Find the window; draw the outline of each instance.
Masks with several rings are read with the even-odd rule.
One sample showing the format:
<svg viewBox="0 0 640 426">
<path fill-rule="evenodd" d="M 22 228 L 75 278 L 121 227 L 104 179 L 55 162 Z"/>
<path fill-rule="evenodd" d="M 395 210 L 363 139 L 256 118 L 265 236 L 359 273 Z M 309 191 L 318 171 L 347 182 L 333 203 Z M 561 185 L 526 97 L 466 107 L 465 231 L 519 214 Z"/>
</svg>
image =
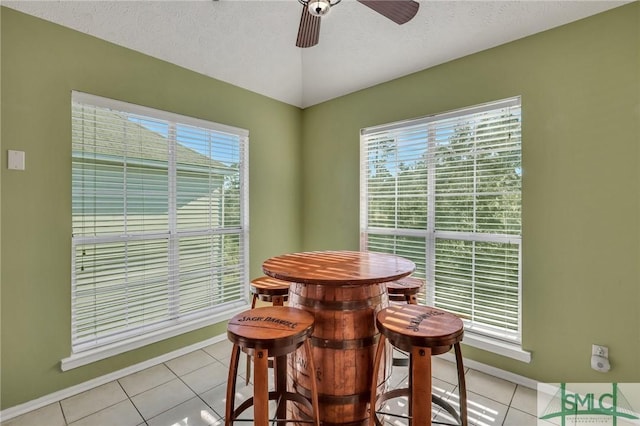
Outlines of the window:
<svg viewBox="0 0 640 426">
<path fill-rule="evenodd" d="M 521 346 L 521 122 L 520 97 L 418 119 L 363 129 L 361 135 L 361 249 L 394 253 L 413 260 L 417 267 L 415 275 L 427 279 L 427 292 L 422 297 L 422 302 L 456 313 L 464 319 L 467 332 L 493 342 L 501 341 Z"/>
<path fill-rule="evenodd" d="M 247 261 L 247 153 L 248 131 L 85 94 L 72 92 L 72 354 L 79 354 L 109 348 L 126 346 L 132 342 L 135 347 L 226 319 L 231 309 L 246 303 Z M 67 358 L 66 368 L 72 368 L 73 363 Z"/>
</svg>

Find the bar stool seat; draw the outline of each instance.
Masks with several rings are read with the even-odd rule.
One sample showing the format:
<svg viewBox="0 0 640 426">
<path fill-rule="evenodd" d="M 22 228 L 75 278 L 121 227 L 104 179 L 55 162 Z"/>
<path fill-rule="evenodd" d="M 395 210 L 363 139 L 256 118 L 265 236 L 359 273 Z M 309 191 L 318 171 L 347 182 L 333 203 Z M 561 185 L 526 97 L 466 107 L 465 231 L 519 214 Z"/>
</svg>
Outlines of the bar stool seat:
<svg viewBox="0 0 640 426">
<path fill-rule="evenodd" d="M 250 288 L 252 296 L 252 301 L 251 308 L 255 308 L 257 300 L 259 300 L 272 303 L 275 306 L 283 306 L 288 299 L 290 283 L 288 282 L 267 276 L 262 276 L 251 281 Z"/>
<path fill-rule="evenodd" d="M 424 280 L 413 277 L 406 277 L 399 280 L 386 283 L 386 286 L 389 300 L 392 301 L 405 302 L 409 304 L 417 304 L 417 295 L 424 285 Z"/>
<path fill-rule="evenodd" d="M 312 423 L 319 426 L 318 395 L 315 375 L 311 373 L 311 396 L 309 400 L 302 395 L 287 391 L 287 356 L 304 345 L 310 365 L 310 371 L 315 371 L 310 340 L 314 325 L 313 314 L 297 308 L 268 306 L 245 311 L 236 315 L 228 321 L 227 336 L 233 344 L 227 387 L 225 413 L 225 425 L 231 425 L 236 421 L 248 421 L 238 417 L 248 408 L 254 406 L 254 425 L 266 426 L 271 422 L 282 424 L 287 420 L 287 401 L 305 405 L 313 415 Z M 239 356 L 241 350 L 252 357 L 254 365 L 254 395 L 235 408 L 235 393 Z M 268 358 L 274 358 L 275 391 L 268 391 Z M 278 401 L 274 419 L 269 419 L 269 400 Z"/>
<path fill-rule="evenodd" d="M 284 302 L 288 302 L 288 296 L 290 284 L 291 283 L 267 276 L 262 276 L 251 281 L 250 286 L 250 291 L 252 295 L 252 300 L 251 307 L 253 310 L 256 306 L 257 300 L 272 303 L 273 306 L 284 306 Z M 250 357 L 247 357 L 246 364 L 246 384 L 249 384 L 251 377 L 251 362 Z M 272 363 L 270 362 L 268 367 L 272 367 Z"/>
<path fill-rule="evenodd" d="M 386 287 L 388 296 L 390 302 L 398 303 L 417 304 L 417 296 L 419 292 L 423 287 L 425 283 L 424 280 L 413 277 L 406 277 L 399 280 L 386 283 Z M 402 356 L 394 356 L 392 362 L 392 366 L 408 366 L 408 359 L 407 354 L 401 352 Z"/>
<path fill-rule="evenodd" d="M 400 397 L 408 397 L 408 411 L 409 425 L 431 425 L 432 403 L 439 406 L 448 412 L 460 426 L 468 426 L 467 411 L 466 386 L 460 345 L 463 335 L 463 323 L 457 316 L 437 308 L 408 304 L 390 306 L 380 311 L 376 317 L 376 324 L 381 334 L 376 353 L 373 372 L 374 384 L 372 388 L 370 404 L 370 425 L 383 425 L 378 418 L 378 408 L 388 400 Z M 452 347 L 454 348 L 458 375 L 458 383 L 460 406 L 459 413 L 448 403 L 432 393 L 431 356 L 448 352 Z M 409 386 L 405 388 L 397 388 L 378 395 L 375 381 L 381 364 L 381 360 L 387 339 L 395 347 L 409 353 Z"/>
</svg>

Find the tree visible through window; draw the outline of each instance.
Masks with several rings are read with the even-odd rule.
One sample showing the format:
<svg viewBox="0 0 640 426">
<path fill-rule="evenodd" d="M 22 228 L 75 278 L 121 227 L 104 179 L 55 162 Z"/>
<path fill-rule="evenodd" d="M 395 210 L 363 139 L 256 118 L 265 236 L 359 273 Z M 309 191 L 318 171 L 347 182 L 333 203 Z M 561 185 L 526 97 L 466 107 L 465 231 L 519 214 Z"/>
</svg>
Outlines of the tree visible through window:
<svg viewBox="0 0 640 426">
<path fill-rule="evenodd" d="M 416 275 L 426 278 L 428 290 L 421 301 L 451 311 L 465 319 L 467 329 L 494 338 L 520 343 L 521 199 L 521 131 L 520 98 L 516 98 L 415 120 L 369 128 L 362 131 L 361 180 L 361 247 L 368 250 L 395 253 L 413 260 L 417 266 Z"/>
<path fill-rule="evenodd" d="M 244 130 L 74 92 L 72 110 L 72 211 L 73 215 L 72 316 L 72 351 L 77 353 L 115 343 L 156 334 L 164 338 L 164 331 L 173 327 L 177 333 L 210 323 L 213 316 L 244 300 L 247 273 L 246 248 L 246 148 L 248 133 Z"/>
</svg>

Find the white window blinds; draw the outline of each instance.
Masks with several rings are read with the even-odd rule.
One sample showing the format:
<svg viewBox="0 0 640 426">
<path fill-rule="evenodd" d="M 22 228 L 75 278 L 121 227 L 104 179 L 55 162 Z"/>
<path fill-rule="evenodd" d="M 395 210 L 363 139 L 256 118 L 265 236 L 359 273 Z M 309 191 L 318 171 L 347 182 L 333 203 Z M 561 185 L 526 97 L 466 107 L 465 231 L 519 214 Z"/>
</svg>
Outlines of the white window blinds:
<svg viewBox="0 0 640 426">
<path fill-rule="evenodd" d="M 520 97 L 424 118 L 364 129 L 361 134 L 361 249 L 393 253 L 412 259 L 417 265 L 416 275 L 427 279 L 427 291 L 421 301 L 453 312 L 464 318 L 467 330 L 489 337 L 519 343 L 521 328 L 521 122 Z"/>
<path fill-rule="evenodd" d="M 190 322 L 204 321 L 245 298 L 247 277 L 247 187 L 246 176 L 248 131 L 85 94 L 74 92 L 72 102 L 72 250 L 72 352 L 76 353 L 138 337 Z"/>
</svg>

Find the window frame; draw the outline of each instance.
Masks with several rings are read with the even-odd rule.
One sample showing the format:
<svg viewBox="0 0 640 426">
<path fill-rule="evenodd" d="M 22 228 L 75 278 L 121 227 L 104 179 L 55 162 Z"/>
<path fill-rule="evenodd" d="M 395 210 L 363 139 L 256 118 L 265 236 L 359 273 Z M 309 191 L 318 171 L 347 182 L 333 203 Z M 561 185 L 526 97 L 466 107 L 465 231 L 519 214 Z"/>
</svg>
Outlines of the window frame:
<svg viewBox="0 0 640 426">
<path fill-rule="evenodd" d="M 249 243 L 248 150 L 249 134 L 247 130 L 160 110 L 76 91 L 72 91 L 71 102 L 117 111 L 129 115 L 144 117 L 168 123 L 169 127 L 185 126 L 201 129 L 206 132 L 223 133 L 236 136 L 239 162 L 236 174 L 239 180 L 239 224 L 235 231 L 224 228 L 215 229 L 213 224 L 199 230 L 189 229 L 182 232 L 176 221 L 178 211 L 177 202 L 179 194 L 176 188 L 180 173 L 180 167 L 177 163 L 175 151 L 179 140 L 175 134 L 166 136 L 168 144 L 167 172 L 168 188 L 166 188 L 168 204 L 166 232 L 133 233 L 129 235 L 120 235 L 72 236 L 71 241 L 71 304 L 71 355 L 60 362 L 63 371 L 71 369 L 197 329 L 224 321 L 248 307 L 249 301 L 248 279 L 249 275 Z M 74 326 L 76 319 L 73 306 L 76 281 L 76 246 L 89 243 L 97 244 L 108 242 L 138 241 L 142 239 L 153 239 L 166 240 L 169 245 L 166 254 L 169 264 L 178 262 L 176 246 L 185 238 L 214 236 L 226 234 L 238 235 L 240 260 L 236 274 L 239 274 L 237 299 L 209 307 L 199 311 L 175 316 L 170 315 L 162 322 L 151 327 L 147 331 L 133 332 L 123 331 L 118 339 L 109 339 L 105 342 L 83 347 L 74 346 Z M 177 295 L 172 294 L 178 287 L 176 281 L 172 287 L 169 281 L 178 277 L 168 265 L 168 311 L 172 311 L 171 305 L 175 304 Z M 210 169 L 208 176 L 216 177 Z"/>
<path fill-rule="evenodd" d="M 420 295 L 420 303 L 435 305 L 435 285 L 428 285 L 435 282 L 436 258 L 429 255 L 436 252 L 436 240 L 442 239 L 505 244 L 517 244 L 518 274 L 517 280 L 518 290 L 517 310 L 518 314 L 517 334 L 491 334 L 490 328 L 469 320 L 463 319 L 465 326 L 465 343 L 529 363 L 531 358 L 530 353 L 522 349 L 522 229 L 518 235 L 508 234 L 436 230 L 435 212 L 437 208 L 435 185 L 436 161 L 434 157 L 436 139 L 435 134 L 438 124 L 445 122 L 505 108 L 518 108 L 520 129 L 522 125 L 521 96 L 514 97 L 414 119 L 404 120 L 361 129 L 360 140 L 360 250 L 377 249 L 370 246 L 369 236 L 398 238 L 407 237 L 424 238 L 424 258 L 419 260 L 417 274 L 427 281 L 426 292 Z M 369 225 L 369 171 L 374 163 L 369 160 L 368 143 L 378 136 L 382 141 L 386 137 L 394 141 L 392 145 L 397 151 L 398 143 L 396 137 L 387 136 L 402 134 L 402 132 L 423 132 L 426 169 L 426 199 L 427 211 L 424 228 L 398 228 L 398 212 L 395 213 L 396 224 L 385 227 L 374 227 Z M 397 253 L 399 247 L 383 247 Z M 521 166 L 522 145 L 520 141 L 519 149 Z M 520 185 L 520 210 L 522 206 L 521 196 L 522 190 Z M 416 170 L 414 176 L 425 172 Z M 421 249 L 415 248 L 419 255 Z M 398 165 L 402 163 L 396 159 Z M 386 245 L 383 241 L 379 245 Z"/>
</svg>

